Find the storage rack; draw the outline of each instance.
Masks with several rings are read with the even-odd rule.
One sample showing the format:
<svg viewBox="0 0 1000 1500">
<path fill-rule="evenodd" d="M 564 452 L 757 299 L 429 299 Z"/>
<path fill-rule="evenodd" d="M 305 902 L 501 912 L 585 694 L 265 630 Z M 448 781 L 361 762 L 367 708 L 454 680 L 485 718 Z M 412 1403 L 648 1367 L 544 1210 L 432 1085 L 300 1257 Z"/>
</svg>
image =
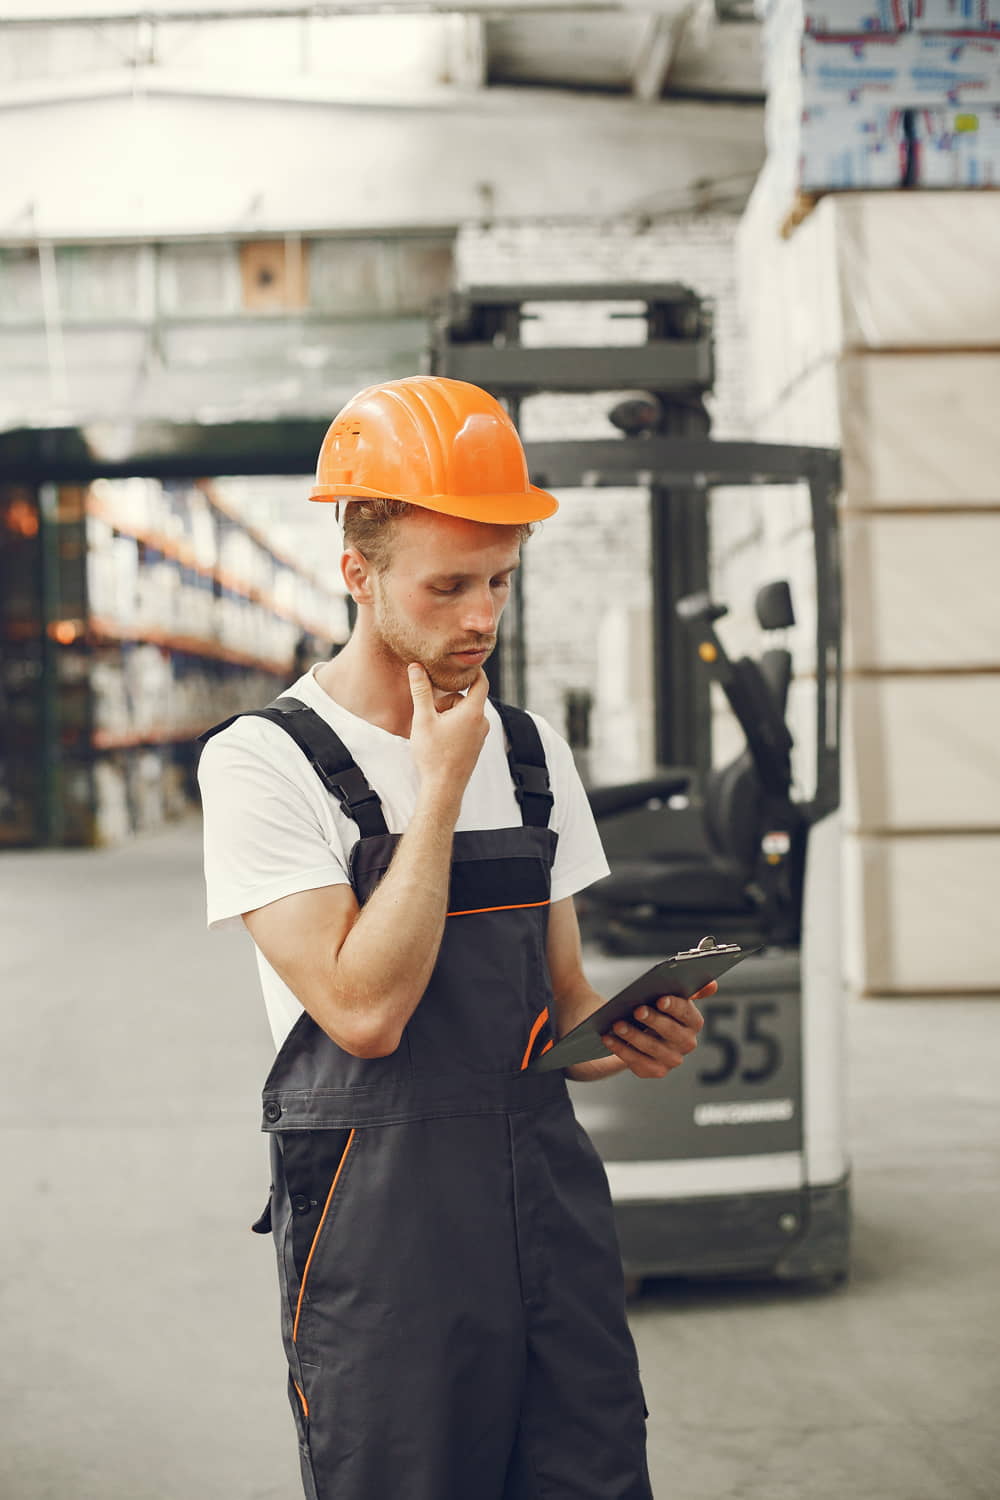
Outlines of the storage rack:
<svg viewBox="0 0 1000 1500">
<path fill-rule="evenodd" d="M 133 476 L 80 483 L 0 483 L 0 845 L 113 843 L 186 812 L 196 794 L 194 737 L 213 720 L 264 701 L 292 678 L 303 653 L 318 659 L 347 634 L 344 600 L 274 547 L 264 534 L 238 516 L 212 482 L 180 478 L 152 479 Z"/>
</svg>

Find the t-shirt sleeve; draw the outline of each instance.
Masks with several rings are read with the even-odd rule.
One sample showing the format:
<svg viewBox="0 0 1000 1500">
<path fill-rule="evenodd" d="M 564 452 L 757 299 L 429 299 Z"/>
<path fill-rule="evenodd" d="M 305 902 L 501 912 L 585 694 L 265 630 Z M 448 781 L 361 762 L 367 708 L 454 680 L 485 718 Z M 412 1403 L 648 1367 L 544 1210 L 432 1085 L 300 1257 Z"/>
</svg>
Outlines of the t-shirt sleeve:
<svg viewBox="0 0 1000 1500">
<path fill-rule="evenodd" d="M 291 894 L 350 881 L 343 851 L 332 846 L 312 801 L 291 770 L 281 766 L 283 743 L 269 744 L 264 735 L 285 734 L 266 725 L 241 721 L 206 743 L 197 771 L 203 806 L 205 871 L 208 927 L 215 928 L 232 922 L 247 912 Z M 303 758 L 303 766 L 310 776 L 314 774 Z"/>
<path fill-rule="evenodd" d="M 559 835 L 553 866 L 551 900 L 555 902 L 577 893 L 610 872 L 590 805 L 568 744 L 545 720 L 533 715 L 542 737 L 554 798 L 551 826 Z"/>
</svg>

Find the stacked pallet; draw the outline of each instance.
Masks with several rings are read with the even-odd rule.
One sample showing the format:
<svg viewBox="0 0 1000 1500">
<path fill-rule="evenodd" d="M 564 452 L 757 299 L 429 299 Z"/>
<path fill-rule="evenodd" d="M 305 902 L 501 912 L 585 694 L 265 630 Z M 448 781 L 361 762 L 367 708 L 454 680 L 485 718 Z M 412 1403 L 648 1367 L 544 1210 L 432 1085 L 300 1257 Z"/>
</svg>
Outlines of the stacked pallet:
<svg viewBox="0 0 1000 1500">
<path fill-rule="evenodd" d="M 864 995 L 968 994 L 1000 992 L 1000 937 L 994 915 L 1000 858 L 1000 585 L 1000 471 L 996 412 L 1000 409 L 1000 313 L 996 269 L 1000 261 L 1000 199 L 979 194 L 850 194 L 827 197 L 787 242 L 779 239 L 780 197 L 765 171 L 742 226 L 739 254 L 750 350 L 754 435 L 763 440 L 839 444 L 844 459 L 843 542 L 845 600 L 844 837 L 848 979 Z M 781 560 L 772 554 L 762 565 L 771 577 Z"/>
<path fill-rule="evenodd" d="M 796 192 L 807 195 L 838 189 L 990 186 L 1000 184 L 1000 0 L 762 0 L 763 50 L 767 104 L 765 125 L 769 157 L 781 175 L 790 205 Z M 802 217 L 802 199 L 791 211 L 791 223 Z"/>
</svg>

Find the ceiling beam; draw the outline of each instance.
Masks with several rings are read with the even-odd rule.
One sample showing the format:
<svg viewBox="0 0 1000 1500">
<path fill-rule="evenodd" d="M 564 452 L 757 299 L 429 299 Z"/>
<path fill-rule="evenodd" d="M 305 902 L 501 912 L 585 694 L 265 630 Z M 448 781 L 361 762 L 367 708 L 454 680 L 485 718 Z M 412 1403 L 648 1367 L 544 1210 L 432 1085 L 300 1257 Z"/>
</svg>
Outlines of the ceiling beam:
<svg viewBox="0 0 1000 1500">
<path fill-rule="evenodd" d="M 636 98 L 645 102 L 652 102 L 661 98 L 666 86 L 671 66 L 685 28 L 694 9 L 693 0 L 689 1 L 680 12 L 650 15 L 638 50 L 632 77 L 632 92 Z"/>
<path fill-rule="evenodd" d="M 642 104 L 630 98 L 573 95 L 553 90 L 491 88 L 476 94 L 456 90 L 449 104 L 409 109 L 375 103 L 301 106 L 191 96 L 145 98 L 137 109 L 131 97 L 71 101 L 54 108 L 12 108 L 0 111 L 0 157 L 27 163 L 25 173 L 0 174 L 0 233 L 9 238 L 128 239 L 197 234 L 332 233 L 544 217 L 648 220 L 692 209 L 694 185 L 726 180 L 730 204 L 740 208 L 764 158 L 761 119 L 739 105 Z M 350 172 L 316 170 L 344 142 L 350 143 Z M 121 171 L 94 174 L 94 163 L 121 155 Z"/>
<path fill-rule="evenodd" d="M 447 37 L 448 74 L 450 84 L 462 90 L 480 90 L 486 86 L 488 78 L 488 59 L 486 37 L 486 21 L 485 16 L 467 13 L 450 16 Z"/>
<path fill-rule="evenodd" d="M 232 20 L 315 19 L 344 15 L 423 14 L 464 14 L 501 18 L 534 13 L 562 14 L 650 10 L 641 0 L 230 0 L 158 0 L 139 4 L 131 0 L 40 0 L 4 0 L 0 23 L 3 28 L 96 25 L 126 22 L 216 22 Z"/>
<path fill-rule="evenodd" d="M 403 92 L 398 86 L 381 92 L 366 80 L 354 85 L 349 78 L 322 78 L 306 74 L 283 73 L 267 76 L 224 72 L 220 69 L 174 69 L 157 65 L 115 68 L 87 74 L 24 80 L 8 84 L 0 96 L 0 111 L 50 103 L 65 103 L 106 98 L 154 96 L 247 101 L 263 104 L 283 103 L 402 109 L 448 105 L 467 98 L 470 87 L 478 86 L 482 78 L 482 59 L 476 71 L 474 54 L 462 64 L 461 77 L 456 66 L 451 83 L 432 83 Z"/>
<path fill-rule="evenodd" d="M 763 102 L 764 94 L 761 48 L 761 28 L 759 24 L 727 24 L 720 21 L 715 0 L 695 0 L 686 26 L 678 37 L 669 79 L 669 94 L 675 98 L 711 98 L 743 99 L 749 102 Z"/>
</svg>

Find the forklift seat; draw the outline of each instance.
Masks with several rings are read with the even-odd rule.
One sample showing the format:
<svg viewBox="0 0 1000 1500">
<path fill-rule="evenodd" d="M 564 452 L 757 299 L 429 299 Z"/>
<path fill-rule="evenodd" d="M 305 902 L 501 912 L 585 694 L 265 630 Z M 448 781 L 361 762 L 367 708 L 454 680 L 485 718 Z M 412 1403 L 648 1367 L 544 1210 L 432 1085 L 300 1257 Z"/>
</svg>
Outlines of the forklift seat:
<svg viewBox="0 0 1000 1500">
<path fill-rule="evenodd" d="M 764 653 L 757 664 L 747 659 L 737 664 L 741 671 L 741 687 L 753 703 L 754 723 L 766 727 L 772 744 L 779 739 L 774 727 L 780 723 L 782 751 L 777 757 L 771 787 L 763 787 L 750 748 L 746 748 L 726 766 L 710 772 L 706 781 L 704 815 L 708 838 L 716 853 L 728 856 L 749 873 L 754 869 L 759 851 L 766 794 L 788 798 L 791 786 L 790 737 L 785 726 L 785 716 L 792 671 L 792 657 L 787 650 L 773 649 Z"/>
<path fill-rule="evenodd" d="M 758 911 L 763 919 L 767 894 L 756 886 L 761 842 L 769 810 L 777 799 L 790 805 L 790 739 L 784 718 L 792 670 L 791 654 L 785 649 L 773 649 L 764 653 L 758 663 L 746 658 L 737 663 L 741 700 L 770 751 L 768 785 L 764 786 L 753 751 L 748 747 L 726 766 L 710 771 L 704 783 L 703 848 L 681 853 L 667 846 L 648 846 L 630 857 L 615 860 L 612 872 L 590 888 L 587 905 L 623 911 L 652 907 L 681 921 L 690 913 L 706 919 L 712 914 L 751 916 Z M 661 782 L 650 780 L 627 787 L 595 789 L 590 799 L 598 816 L 608 817 L 648 801 L 650 795 L 662 795 Z M 649 821 L 659 834 L 670 834 L 670 814 Z"/>
</svg>

